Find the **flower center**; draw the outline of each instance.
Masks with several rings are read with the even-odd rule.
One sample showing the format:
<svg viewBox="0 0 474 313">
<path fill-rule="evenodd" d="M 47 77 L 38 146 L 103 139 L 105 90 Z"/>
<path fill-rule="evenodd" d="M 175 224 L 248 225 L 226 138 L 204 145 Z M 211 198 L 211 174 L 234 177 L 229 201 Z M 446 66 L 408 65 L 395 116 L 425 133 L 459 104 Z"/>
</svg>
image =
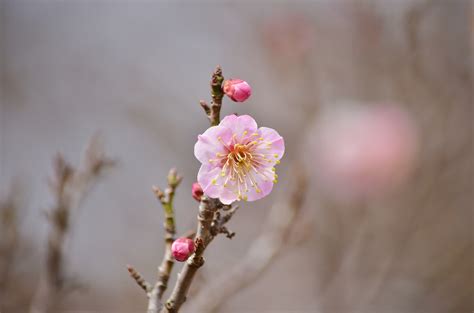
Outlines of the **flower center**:
<svg viewBox="0 0 474 313">
<path fill-rule="evenodd" d="M 228 154 L 228 159 L 231 159 L 239 165 L 241 163 L 246 163 L 246 162 L 251 160 L 252 156 L 247 146 L 240 144 L 235 144 L 232 151 Z"/>
<path fill-rule="evenodd" d="M 277 177 L 273 163 L 278 164 L 280 161 L 272 161 L 271 158 L 277 158 L 279 155 L 263 152 L 262 148 L 270 149 L 271 142 L 265 141 L 263 137 L 260 137 L 255 140 L 249 138 L 258 136 L 257 132 L 246 138 L 247 132 L 244 132 L 242 140 L 237 141 L 237 135 L 233 135 L 231 143 L 227 144 L 219 136 L 218 139 L 224 146 L 226 150 L 226 154 L 216 153 L 216 159 L 209 159 L 210 164 L 215 162 L 220 165 L 221 170 L 219 174 L 210 181 L 216 186 L 219 176 L 223 177 L 223 187 L 228 188 L 230 183 L 239 200 L 246 200 L 250 188 L 254 189 L 256 193 L 262 192 L 259 185 L 259 181 L 269 181 L 277 182 Z"/>
</svg>

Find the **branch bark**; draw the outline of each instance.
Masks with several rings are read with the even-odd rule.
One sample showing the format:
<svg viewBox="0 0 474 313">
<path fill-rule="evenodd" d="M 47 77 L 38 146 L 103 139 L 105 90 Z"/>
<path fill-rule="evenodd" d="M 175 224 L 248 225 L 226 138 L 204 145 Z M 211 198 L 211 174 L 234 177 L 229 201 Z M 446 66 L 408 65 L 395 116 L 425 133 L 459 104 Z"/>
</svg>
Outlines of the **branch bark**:
<svg viewBox="0 0 474 313">
<path fill-rule="evenodd" d="M 217 126 L 220 122 L 220 112 L 222 104 L 222 100 L 224 95 L 222 88 L 222 84 L 224 80 L 221 67 L 217 66 L 214 72 L 213 72 L 210 84 L 211 88 L 211 93 L 212 101 L 210 107 L 206 102 L 201 99 L 200 104 L 203 108 L 210 122 L 211 126 Z"/>
</svg>

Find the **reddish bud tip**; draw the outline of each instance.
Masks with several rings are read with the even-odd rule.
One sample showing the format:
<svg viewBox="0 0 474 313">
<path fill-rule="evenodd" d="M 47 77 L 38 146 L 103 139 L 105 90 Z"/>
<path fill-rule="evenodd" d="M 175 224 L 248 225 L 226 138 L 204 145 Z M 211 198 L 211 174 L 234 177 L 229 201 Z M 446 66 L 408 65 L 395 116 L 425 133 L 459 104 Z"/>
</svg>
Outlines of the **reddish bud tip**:
<svg viewBox="0 0 474 313">
<path fill-rule="evenodd" d="M 199 183 L 198 182 L 194 182 L 192 186 L 192 197 L 197 201 L 201 201 L 201 197 L 203 196 L 203 191 Z"/>
<path fill-rule="evenodd" d="M 224 93 L 235 102 L 243 102 L 249 98 L 252 92 L 251 87 L 247 82 L 240 79 L 232 79 L 224 81 L 223 88 Z"/>
<path fill-rule="evenodd" d="M 185 237 L 181 237 L 181 238 L 176 239 L 173 243 L 171 248 L 173 256 L 177 261 L 182 262 L 186 261 L 189 257 L 190 255 L 194 253 L 195 249 L 194 241 L 191 239 Z"/>
</svg>

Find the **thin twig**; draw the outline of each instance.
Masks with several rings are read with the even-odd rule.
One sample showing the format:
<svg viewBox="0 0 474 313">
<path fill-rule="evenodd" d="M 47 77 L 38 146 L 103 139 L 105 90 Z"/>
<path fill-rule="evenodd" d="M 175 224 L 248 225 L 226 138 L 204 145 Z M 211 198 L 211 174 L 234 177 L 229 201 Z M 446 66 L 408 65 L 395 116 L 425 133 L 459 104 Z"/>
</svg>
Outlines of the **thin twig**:
<svg viewBox="0 0 474 313">
<path fill-rule="evenodd" d="M 234 232 L 229 231 L 225 225 L 232 217 L 239 207 L 237 206 L 231 206 L 224 215 L 219 211 L 216 212 L 215 217 L 210 229 L 212 236 L 216 236 L 221 233 L 221 234 L 225 234 L 227 238 L 232 239 L 235 234 Z"/>
<path fill-rule="evenodd" d="M 68 164 L 60 153 L 56 156 L 53 163 L 54 173 L 49 181 L 49 185 L 54 196 L 56 204 L 46 213 L 51 227 L 48 237 L 46 268 L 41 276 L 39 285 L 30 308 L 30 313 L 47 313 L 54 309 L 61 298 L 61 294 L 66 290 L 65 283 L 63 266 L 64 252 L 64 241 L 70 227 L 70 221 L 71 215 L 79 206 L 90 190 L 97 181 L 100 175 L 105 169 L 114 165 L 115 161 L 105 157 L 101 145 L 100 138 L 96 135 L 91 138 L 85 151 L 80 165 L 77 169 Z"/>
<path fill-rule="evenodd" d="M 171 251 L 171 246 L 173 242 L 176 231 L 175 226 L 175 221 L 173 205 L 173 200 L 175 191 L 182 179 L 182 177 L 177 175 L 176 170 L 172 169 L 169 173 L 168 178 L 168 187 L 165 191 L 164 195 L 155 188 L 155 193 L 162 204 L 165 216 L 165 253 L 161 264 L 158 268 L 158 281 L 157 285 L 158 289 L 158 299 L 160 302 L 167 288 L 167 284 L 173 267 L 174 261 Z"/>
<path fill-rule="evenodd" d="M 144 289 L 148 297 L 148 313 L 157 313 L 162 306 L 161 302 L 165 291 L 166 291 L 168 283 L 174 264 L 174 259 L 171 252 L 171 246 L 175 238 L 176 230 L 176 226 L 173 203 L 174 196 L 177 188 L 182 181 L 182 177 L 178 175 L 176 169 L 171 169 L 167 177 L 168 187 L 163 191 L 159 188 L 153 185 L 153 191 L 163 207 L 165 220 L 163 225 L 165 231 L 164 235 L 165 247 L 165 251 L 161 262 L 157 269 L 158 275 L 157 281 L 153 286 L 145 281 L 145 279 L 132 267 L 128 265 L 128 269 L 131 276 L 143 290 Z"/>
<path fill-rule="evenodd" d="M 143 277 L 135 268 L 130 265 L 127 265 L 127 268 L 131 277 L 135 280 L 139 287 L 141 287 L 146 293 L 150 292 L 152 288 L 151 284 L 146 281 Z"/>
</svg>

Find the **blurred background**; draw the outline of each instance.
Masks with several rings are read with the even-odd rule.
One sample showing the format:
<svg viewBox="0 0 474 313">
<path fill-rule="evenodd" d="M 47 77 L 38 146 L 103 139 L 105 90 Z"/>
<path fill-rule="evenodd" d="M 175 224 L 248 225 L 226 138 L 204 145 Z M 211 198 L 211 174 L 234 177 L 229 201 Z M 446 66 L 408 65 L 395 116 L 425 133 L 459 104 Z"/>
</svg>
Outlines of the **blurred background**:
<svg viewBox="0 0 474 313">
<path fill-rule="evenodd" d="M 196 284 L 204 285 L 239 261 L 258 235 L 275 202 L 290 195 L 293 163 L 302 162 L 309 180 L 299 218 L 291 230 L 299 240 L 286 246 L 256 281 L 226 300 L 219 312 L 427 313 L 470 312 L 474 309 L 473 253 L 472 54 L 474 11 L 469 0 L 289 1 L 5 1 L 0 3 L 1 87 L 0 136 L 0 198 L 4 204 L 0 232 L 1 313 L 27 312 L 44 268 L 49 223 L 42 213 L 55 203 L 47 184 L 53 156 L 59 151 L 73 164 L 77 164 L 87 140 L 99 130 L 107 153 L 119 163 L 105 174 L 71 218 L 71 227 L 66 240 L 64 267 L 67 275 L 81 286 L 59 300 L 57 312 L 145 312 L 146 298 L 129 277 L 125 265 L 131 262 L 151 281 L 163 254 L 162 211 L 151 190 L 151 185 L 165 186 L 168 169 L 175 166 L 185 178 L 176 195 L 178 233 L 194 228 L 197 206 L 189 194 L 200 165 L 192 153 L 196 137 L 209 126 L 198 101 L 209 100 L 209 79 L 216 65 L 221 64 L 225 77 L 248 80 L 254 92 L 246 103 L 234 103 L 225 98 L 222 114 L 251 114 L 260 125 L 275 128 L 286 140 L 286 155 L 279 166 L 280 178 L 272 194 L 261 201 L 243 204 L 228 226 L 238 234 L 231 240 L 219 236 L 206 252 L 206 263 Z M 182 312 L 193 312 L 191 296 Z"/>
</svg>

